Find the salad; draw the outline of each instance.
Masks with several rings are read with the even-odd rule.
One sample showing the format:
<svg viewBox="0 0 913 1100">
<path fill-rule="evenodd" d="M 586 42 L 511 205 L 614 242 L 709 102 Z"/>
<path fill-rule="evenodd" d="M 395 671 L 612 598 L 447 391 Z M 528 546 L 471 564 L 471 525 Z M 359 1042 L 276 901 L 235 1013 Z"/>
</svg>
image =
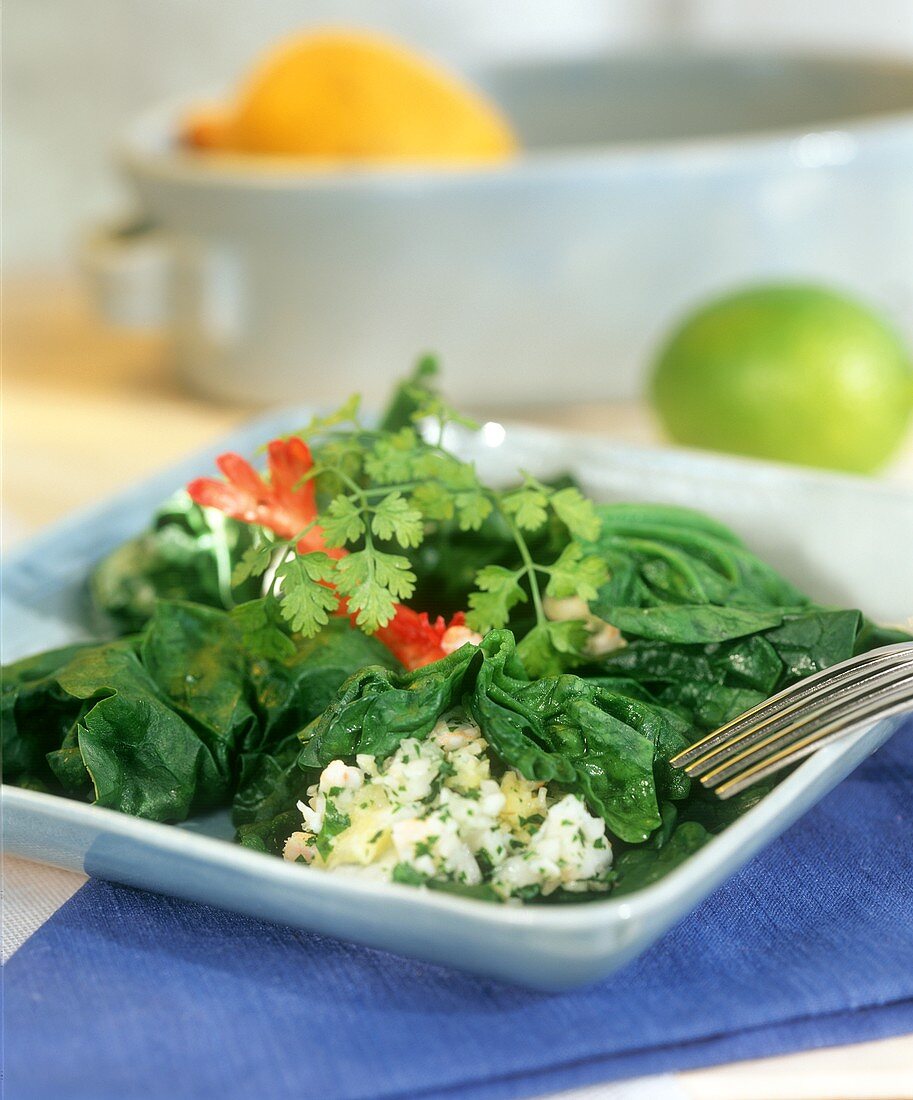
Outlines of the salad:
<svg viewBox="0 0 913 1100">
<path fill-rule="evenodd" d="M 230 807 L 239 844 L 299 864 L 302 874 L 341 873 L 509 903 L 578 902 L 630 892 L 660 878 L 767 793 L 763 784 L 724 803 L 694 785 L 668 761 L 699 737 L 789 684 L 867 649 L 907 637 L 869 621 L 857 610 L 818 606 L 750 552 L 730 530 L 701 513 L 669 505 L 592 502 L 568 476 L 546 481 L 519 470 L 507 488 L 491 486 L 446 446 L 448 425 L 470 423 L 440 398 L 432 361 L 422 361 L 376 423 L 362 417 L 357 399 L 266 446 L 265 472 L 230 453 L 162 506 L 147 530 L 103 559 L 87 582 L 99 640 L 39 654 L 4 668 L 2 702 L 3 757 L 6 781 L 166 823 Z"/>
</svg>

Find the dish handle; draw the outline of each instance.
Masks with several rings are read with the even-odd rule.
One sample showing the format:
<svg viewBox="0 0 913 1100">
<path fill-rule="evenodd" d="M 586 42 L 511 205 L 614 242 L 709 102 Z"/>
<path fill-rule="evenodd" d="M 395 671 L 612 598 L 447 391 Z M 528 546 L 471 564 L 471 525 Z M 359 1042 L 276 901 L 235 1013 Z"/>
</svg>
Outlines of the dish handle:
<svg viewBox="0 0 913 1100">
<path fill-rule="evenodd" d="M 171 254 L 165 234 L 147 219 L 136 218 L 127 222 L 100 226 L 86 235 L 81 248 L 81 265 L 97 311 L 110 323 L 120 327 L 144 329 L 163 327 L 168 324 L 170 313 Z"/>
</svg>

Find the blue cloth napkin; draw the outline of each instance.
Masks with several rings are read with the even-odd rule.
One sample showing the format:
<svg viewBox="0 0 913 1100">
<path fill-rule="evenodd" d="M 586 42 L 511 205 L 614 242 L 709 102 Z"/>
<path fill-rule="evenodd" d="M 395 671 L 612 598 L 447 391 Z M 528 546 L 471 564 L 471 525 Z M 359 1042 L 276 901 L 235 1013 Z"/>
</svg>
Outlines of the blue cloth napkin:
<svg viewBox="0 0 913 1100">
<path fill-rule="evenodd" d="M 913 721 L 809 814 L 643 956 L 597 986 L 557 996 L 531 992 L 293 930 L 99 881 L 90 881 L 18 951 L 5 969 L 7 1100 L 97 1100 L 312 1097 L 321 1100 L 455 1095 L 480 1100 L 534 1095 L 582 1084 L 913 1031 Z"/>
</svg>

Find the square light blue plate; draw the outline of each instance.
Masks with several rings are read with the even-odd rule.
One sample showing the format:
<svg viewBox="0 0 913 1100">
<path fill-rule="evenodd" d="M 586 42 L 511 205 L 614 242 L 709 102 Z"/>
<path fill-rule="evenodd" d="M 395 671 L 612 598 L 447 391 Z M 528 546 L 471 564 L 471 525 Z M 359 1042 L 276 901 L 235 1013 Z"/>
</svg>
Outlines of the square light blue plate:
<svg viewBox="0 0 913 1100">
<path fill-rule="evenodd" d="M 624 898 L 566 907 L 502 907 L 397 885 L 377 885 L 315 872 L 226 843 L 231 831 L 224 813 L 174 828 L 67 800 L 6 786 L 2 788 L 4 845 L 10 853 L 157 891 L 554 991 L 598 979 L 639 953 L 818 800 L 892 733 L 898 722 L 889 719 L 811 757 L 752 810 L 659 883 Z M 679 451 L 623 448 L 590 438 L 516 427 L 503 432 L 493 427 L 452 440 L 457 449 L 476 460 L 484 478 L 507 478 L 520 466 L 542 475 L 570 469 L 594 498 L 662 501 L 699 507 L 732 526 L 755 549 L 820 601 L 859 607 L 880 620 L 903 624 L 913 613 L 913 495 L 904 489 L 867 481 Z M 292 410 L 254 423 L 182 464 L 44 532 L 6 557 L 3 581 L 3 661 L 91 635 L 85 584 L 90 566 L 121 541 L 143 529 L 157 504 L 193 476 L 211 471 L 214 454 L 229 449 L 250 453 L 267 438 L 305 422 L 307 410 Z"/>
</svg>

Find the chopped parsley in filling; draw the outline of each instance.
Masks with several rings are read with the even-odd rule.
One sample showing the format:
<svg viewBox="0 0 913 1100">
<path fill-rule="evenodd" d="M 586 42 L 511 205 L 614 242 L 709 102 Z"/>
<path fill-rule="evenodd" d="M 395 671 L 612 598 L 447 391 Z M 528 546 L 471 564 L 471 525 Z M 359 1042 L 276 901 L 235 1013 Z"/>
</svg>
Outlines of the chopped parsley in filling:
<svg viewBox="0 0 913 1100">
<path fill-rule="evenodd" d="M 284 858 L 322 869 L 365 875 L 371 878 L 418 883 L 433 880 L 472 886 L 484 883 L 503 899 L 545 896 L 560 888 L 571 892 L 606 891 L 613 856 L 602 819 L 592 816 L 579 796 L 551 791 L 546 784 L 525 779 L 512 767 L 493 778 L 490 750 L 478 727 L 459 712 L 441 718 L 426 740 L 404 739 L 395 753 L 379 764 L 373 755 L 358 755 L 354 766 L 335 759 L 325 767 L 317 784 L 308 789 L 308 803 L 298 802 L 303 826 L 284 843 Z"/>
</svg>

